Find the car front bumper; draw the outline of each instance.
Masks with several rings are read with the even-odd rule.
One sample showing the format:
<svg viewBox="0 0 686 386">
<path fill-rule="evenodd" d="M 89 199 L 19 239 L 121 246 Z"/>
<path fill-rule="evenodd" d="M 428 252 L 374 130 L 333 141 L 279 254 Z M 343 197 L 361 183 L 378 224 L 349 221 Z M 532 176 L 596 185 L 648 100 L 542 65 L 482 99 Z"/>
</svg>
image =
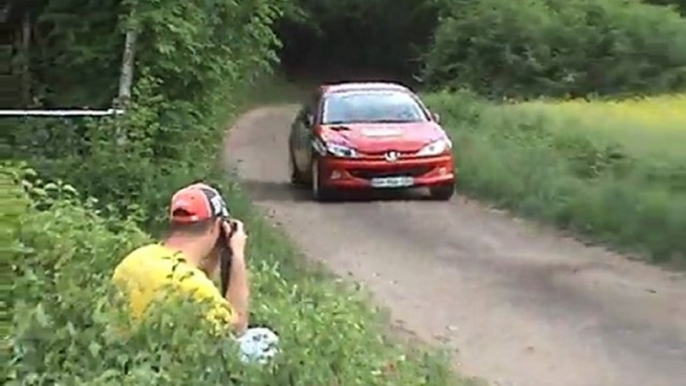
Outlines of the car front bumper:
<svg viewBox="0 0 686 386">
<path fill-rule="evenodd" d="M 420 187 L 440 185 L 454 183 L 456 176 L 452 154 L 430 157 L 422 157 L 401 159 L 391 162 L 381 159 L 356 159 L 325 157 L 320 158 L 320 183 L 324 186 L 337 189 L 363 189 Z"/>
</svg>

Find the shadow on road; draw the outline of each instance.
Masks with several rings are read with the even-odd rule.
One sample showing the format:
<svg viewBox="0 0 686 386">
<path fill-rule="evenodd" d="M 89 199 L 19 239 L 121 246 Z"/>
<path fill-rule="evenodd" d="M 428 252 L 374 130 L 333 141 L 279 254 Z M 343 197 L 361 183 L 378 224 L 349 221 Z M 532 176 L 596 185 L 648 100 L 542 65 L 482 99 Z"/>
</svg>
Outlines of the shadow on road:
<svg viewBox="0 0 686 386">
<path fill-rule="evenodd" d="M 296 187 L 285 181 L 263 181 L 246 179 L 242 181 L 243 187 L 247 190 L 254 201 L 299 202 L 314 201 L 308 187 Z M 414 201 L 418 200 L 423 201 L 430 200 L 427 194 L 421 189 L 404 189 L 402 190 L 376 190 L 354 191 L 345 191 L 337 192 L 334 200 L 328 201 L 322 203 L 338 203 L 342 202 L 357 203 L 363 203 L 375 201 L 406 201 L 410 200 Z"/>
<path fill-rule="evenodd" d="M 310 200 L 310 192 L 306 189 L 301 189 L 294 187 L 289 183 L 285 181 L 264 181 L 245 179 L 241 181 L 241 185 L 246 189 L 252 199 L 257 202 L 262 201 L 292 202 L 305 201 Z"/>
<path fill-rule="evenodd" d="M 428 196 L 419 189 L 401 189 L 397 190 L 372 190 L 339 192 L 333 202 L 347 202 L 354 203 L 358 202 L 385 201 L 407 201 L 428 200 Z"/>
</svg>

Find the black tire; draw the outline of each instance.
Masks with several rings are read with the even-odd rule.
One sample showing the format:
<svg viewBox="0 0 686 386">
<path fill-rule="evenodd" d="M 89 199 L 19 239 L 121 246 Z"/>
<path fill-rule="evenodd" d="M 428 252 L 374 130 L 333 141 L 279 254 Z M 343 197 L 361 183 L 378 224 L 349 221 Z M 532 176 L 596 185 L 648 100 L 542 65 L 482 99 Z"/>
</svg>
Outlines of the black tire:
<svg viewBox="0 0 686 386">
<path fill-rule="evenodd" d="M 291 184 L 300 187 L 304 186 L 305 184 L 304 180 L 299 172 L 296 168 L 292 153 L 289 149 L 288 163 L 289 161 L 289 180 Z"/>
<path fill-rule="evenodd" d="M 334 195 L 332 190 L 328 188 L 321 186 L 319 181 L 320 169 L 318 161 L 316 157 L 313 160 L 311 168 L 311 193 L 314 200 L 322 202 L 332 200 Z"/>
<path fill-rule="evenodd" d="M 438 186 L 430 187 L 429 192 L 430 190 L 430 195 L 432 199 L 442 201 L 447 201 L 451 199 L 455 192 L 455 186 L 453 183 Z"/>
</svg>

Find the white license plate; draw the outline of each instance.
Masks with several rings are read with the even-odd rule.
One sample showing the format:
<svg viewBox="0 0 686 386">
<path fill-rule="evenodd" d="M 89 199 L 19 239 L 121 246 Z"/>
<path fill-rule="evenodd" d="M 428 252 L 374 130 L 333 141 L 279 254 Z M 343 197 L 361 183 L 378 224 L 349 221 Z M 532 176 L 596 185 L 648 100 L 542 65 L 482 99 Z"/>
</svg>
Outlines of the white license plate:
<svg viewBox="0 0 686 386">
<path fill-rule="evenodd" d="M 414 181 L 412 177 L 399 176 L 395 177 L 371 178 L 371 183 L 372 187 L 377 188 L 391 188 L 408 187 L 413 185 Z"/>
</svg>

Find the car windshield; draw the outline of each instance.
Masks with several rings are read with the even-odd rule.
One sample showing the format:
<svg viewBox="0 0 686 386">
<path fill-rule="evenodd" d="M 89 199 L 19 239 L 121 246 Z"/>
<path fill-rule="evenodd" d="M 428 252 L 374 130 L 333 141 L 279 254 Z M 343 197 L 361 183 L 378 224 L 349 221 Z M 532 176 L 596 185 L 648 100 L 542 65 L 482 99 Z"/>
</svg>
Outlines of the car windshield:
<svg viewBox="0 0 686 386">
<path fill-rule="evenodd" d="M 379 91 L 352 91 L 329 94 L 324 101 L 322 119 L 322 124 L 340 124 L 364 122 L 377 123 L 395 123 L 428 121 L 428 118 L 420 105 L 411 94 L 405 92 L 383 90 Z"/>
</svg>

